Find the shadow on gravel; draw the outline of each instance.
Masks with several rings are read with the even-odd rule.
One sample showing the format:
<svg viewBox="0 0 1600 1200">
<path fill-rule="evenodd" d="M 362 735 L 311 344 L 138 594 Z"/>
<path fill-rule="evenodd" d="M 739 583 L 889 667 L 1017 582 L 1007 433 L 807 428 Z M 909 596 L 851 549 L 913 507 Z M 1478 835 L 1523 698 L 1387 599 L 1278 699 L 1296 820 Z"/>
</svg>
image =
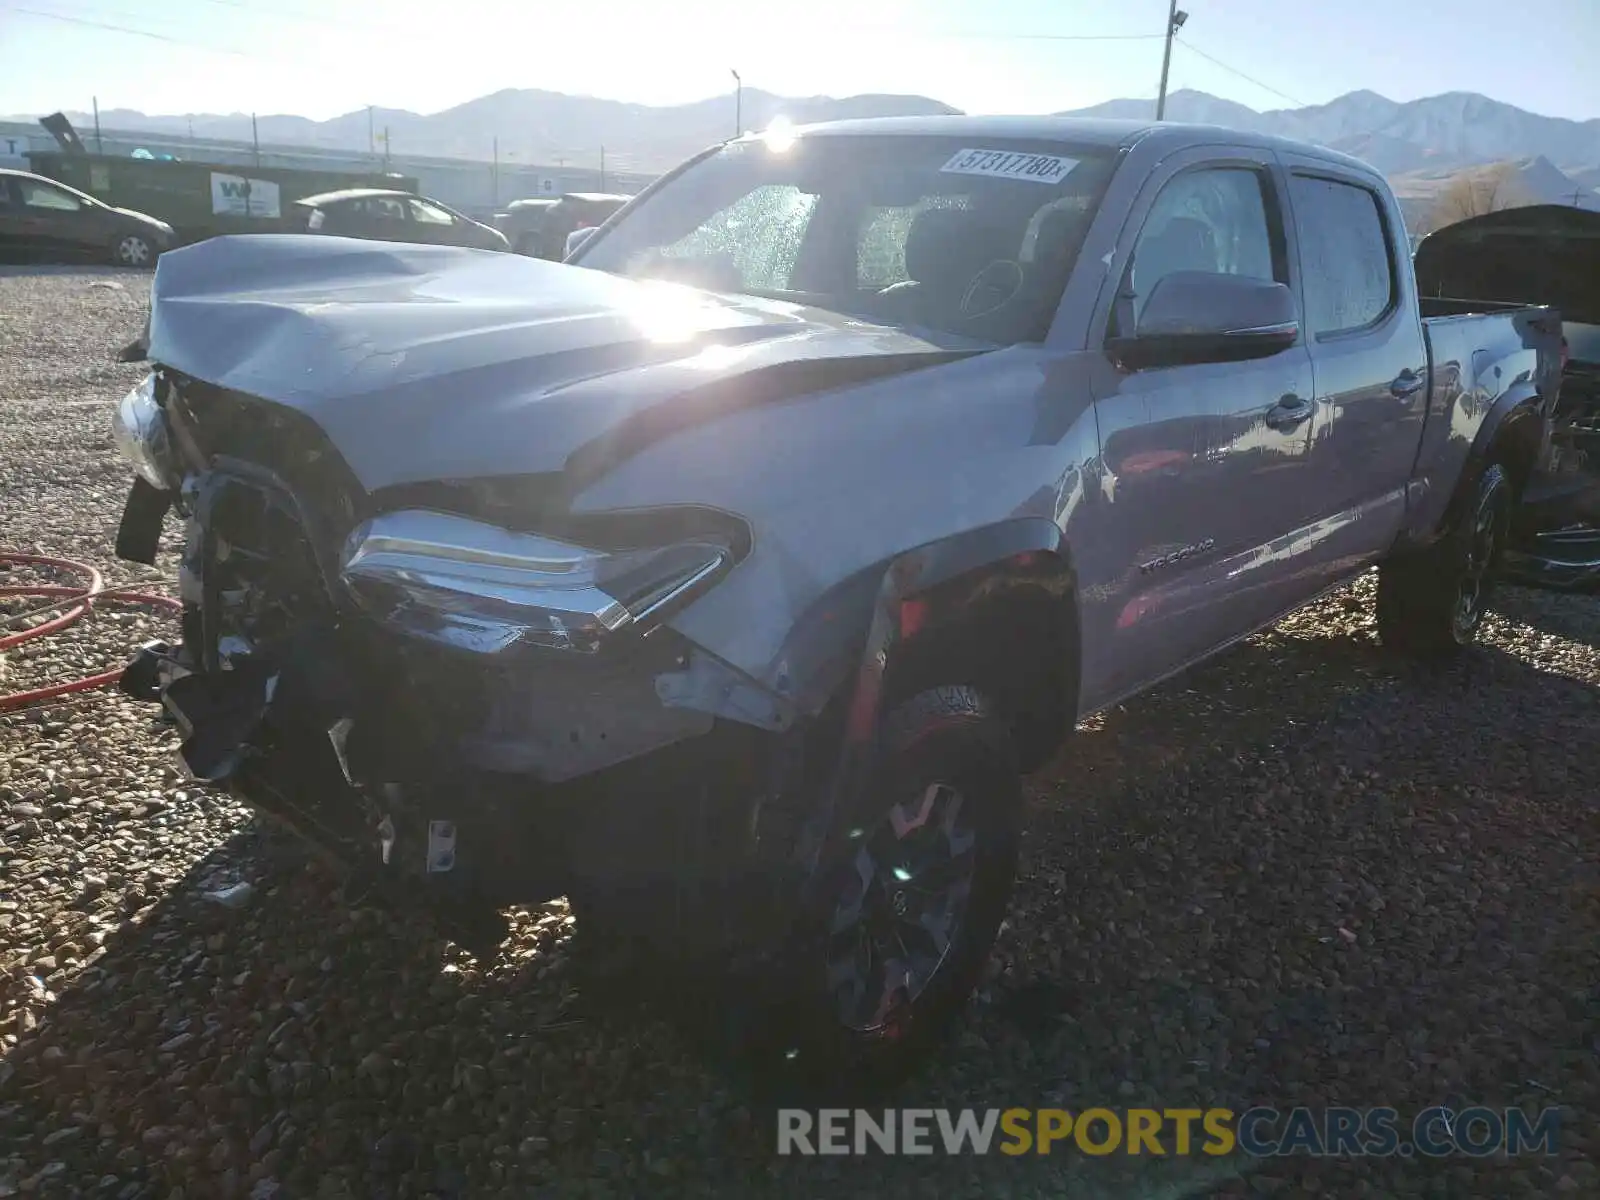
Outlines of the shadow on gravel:
<svg viewBox="0 0 1600 1200">
<path fill-rule="evenodd" d="M 15 278 L 96 275 L 111 278 L 149 279 L 153 273 L 149 270 L 116 266 L 108 263 L 81 262 L 77 263 L 30 261 L 22 256 L 0 254 L 0 276 Z"/>
<path fill-rule="evenodd" d="M 1531 628 L 1566 640 L 1581 646 L 1600 648 L 1600 594 L 1564 594 L 1541 590 L 1518 588 L 1504 588 L 1497 595 L 1495 609 L 1508 618 Z"/>
<path fill-rule="evenodd" d="M 1554 1162 L 1278 1162 L 1212 1194 L 1253 1195 L 1297 1186 L 1333 1195 L 1546 1195 L 1595 1155 L 1597 1007 L 1593 985 L 1600 899 L 1571 815 L 1600 795 L 1600 756 L 1592 751 L 1600 693 L 1486 646 L 1442 674 L 1388 667 L 1370 638 L 1314 626 L 1271 633 L 1085 728 L 1067 759 L 1037 780 L 1024 872 L 990 982 L 949 1054 L 905 1089 L 901 1105 L 994 1107 L 1391 1105 L 1407 1116 L 1434 1102 L 1567 1107 L 1563 1158 Z M 575 1025 L 560 1019 L 569 983 L 564 906 L 517 915 L 521 959 L 484 966 L 385 914 L 347 910 L 324 875 L 270 867 L 259 839 L 246 834 L 209 858 L 135 924 L 108 923 L 103 957 L 41 1011 L 0 1070 L 0 1179 L 12 1154 L 41 1195 L 232 1197 L 771 1195 L 1172 1197 L 1197 1194 L 1251 1164 L 1184 1158 L 1089 1157 L 1064 1147 L 1048 1158 L 776 1159 L 771 1128 L 689 1058 L 668 1024 L 644 1011 Z M 202 894 L 219 870 L 257 880 L 251 901 L 233 910 Z"/>
</svg>

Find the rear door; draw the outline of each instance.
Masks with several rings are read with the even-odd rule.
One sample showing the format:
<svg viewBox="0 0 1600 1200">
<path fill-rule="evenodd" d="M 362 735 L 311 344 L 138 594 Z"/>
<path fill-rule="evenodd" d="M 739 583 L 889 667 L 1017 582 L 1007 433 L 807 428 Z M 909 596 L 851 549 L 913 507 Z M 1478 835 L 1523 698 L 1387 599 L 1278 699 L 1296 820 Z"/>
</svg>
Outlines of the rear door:
<svg viewBox="0 0 1600 1200">
<path fill-rule="evenodd" d="M 1083 547 L 1084 578 L 1097 582 L 1085 604 L 1083 683 L 1085 707 L 1100 707 L 1258 627 L 1307 596 L 1308 583 L 1298 574 L 1307 546 L 1301 531 L 1315 518 L 1308 464 L 1313 411 L 1311 362 L 1303 339 L 1289 349 L 1263 359 L 1124 371 L 1108 357 L 1096 360 L 1095 406 L 1101 441 L 1104 536 Z M 1105 289 L 1090 337 L 1093 346 L 1133 323 L 1155 284 L 1169 272 L 1197 270 L 1246 275 L 1298 286 L 1279 166 L 1271 152 L 1255 148 L 1211 146 L 1173 155 L 1155 170 L 1135 203 L 1110 266 L 1119 285 Z"/>
<path fill-rule="evenodd" d="M 1329 582 L 1352 566 L 1345 556 L 1375 556 L 1389 549 L 1403 526 L 1407 484 L 1415 463 L 1428 401 L 1428 361 L 1410 271 L 1404 269 L 1404 228 L 1381 183 L 1355 170 L 1344 170 L 1311 157 L 1288 157 L 1289 187 L 1304 281 L 1304 315 L 1315 379 L 1316 411 L 1312 454 L 1329 521 L 1339 526 L 1338 551 L 1323 563 Z"/>
</svg>

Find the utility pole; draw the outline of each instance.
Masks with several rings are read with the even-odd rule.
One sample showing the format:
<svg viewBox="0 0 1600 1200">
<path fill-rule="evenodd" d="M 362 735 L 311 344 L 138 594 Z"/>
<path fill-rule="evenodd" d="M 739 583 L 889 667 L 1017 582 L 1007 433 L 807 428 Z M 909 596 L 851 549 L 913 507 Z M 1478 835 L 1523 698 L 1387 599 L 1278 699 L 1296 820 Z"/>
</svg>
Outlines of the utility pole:
<svg viewBox="0 0 1600 1200">
<path fill-rule="evenodd" d="M 96 154 L 102 154 L 103 152 L 97 97 L 92 97 L 96 146 Z"/>
<path fill-rule="evenodd" d="M 259 169 L 260 165 L 260 154 L 256 114 L 252 112 L 252 133 L 254 160 L 255 167 Z"/>
<path fill-rule="evenodd" d="M 1177 0 L 1171 0 L 1165 36 L 1163 59 L 1157 104 L 1156 121 L 1164 120 L 1164 115 L 1171 55 L 1173 41 L 1178 30 L 1182 28 L 1187 19 L 1187 13 L 1177 8 Z"/>
<path fill-rule="evenodd" d="M 735 93 L 736 107 L 736 129 L 735 134 L 736 138 L 742 136 L 742 80 L 738 71 L 729 69 L 736 85 Z"/>
<path fill-rule="evenodd" d="M 369 152 L 375 156 L 376 152 L 375 145 L 374 106 L 368 105 L 369 127 Z"/>
<path fill-rule="evenodd" d="M 384 169 L 386 173 L 390 170 L 391 155 L 390 134 L 390 128 L 386 125 L 383 131 L 383 140 L 385 145 L 384 156 Z"/>
</svg>

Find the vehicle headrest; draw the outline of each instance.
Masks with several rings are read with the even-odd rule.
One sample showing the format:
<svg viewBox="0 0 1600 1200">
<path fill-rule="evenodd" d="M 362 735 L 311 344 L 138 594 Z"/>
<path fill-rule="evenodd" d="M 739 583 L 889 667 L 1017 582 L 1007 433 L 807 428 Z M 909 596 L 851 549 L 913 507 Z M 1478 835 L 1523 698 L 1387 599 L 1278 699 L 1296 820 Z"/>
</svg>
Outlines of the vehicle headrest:
<svg viewBox="0 0 1600 1200">
<path fill-rule="evenodd" d="M 1053 262 L 1074 253 L 1086 230 L 1087 224 L 1083 213 L 1073 209 L 1057 208 L 1046 213 L 1040 220 L 1034 234 L 1031 258 L 1037 262 L 1042 261 Z"/>
<path fill-rule="evenodd" d="M 1157 233 L 1141 246 L 1135 268 L 1151 282 L 1177 271 L 1215 272 L 1219 266 L 1211 228 L 1203 221 L 1187 217 L 1174 217 Z"/>
<path fill-rule="evenodd" d="M 997 235 L 978 214 L 964 209 L 937 208 L 923 211 L 915 217 L 907 234 L 905 246 L 905 264 L 908 278 L 924 284 L 936 284 L 943 280 L 963 286 L 980 269 L 996 257 Z"/>
</svg>

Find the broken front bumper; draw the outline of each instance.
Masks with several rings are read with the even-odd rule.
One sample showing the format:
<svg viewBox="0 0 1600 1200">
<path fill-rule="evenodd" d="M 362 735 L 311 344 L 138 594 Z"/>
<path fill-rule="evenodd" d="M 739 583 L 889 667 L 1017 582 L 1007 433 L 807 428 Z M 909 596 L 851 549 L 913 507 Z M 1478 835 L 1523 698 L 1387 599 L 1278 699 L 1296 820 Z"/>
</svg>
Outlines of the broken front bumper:
<svg viewBox="0 0 1600 1200">
<path fill-rule="evenodd" d="M 765 868 L 761 818 L 793 724 L 762 690 L 664 627 L 610 654 L 570 655 L 524 647 L 490 656 L 421 641 L 329 600 L 327 579 L 294 505 L 270 479 L 217 476 L 183 502 L 189 525 L 180 578 L 185 606 L 181 644 L 147 644 L 127 667 L 121 688 L 137 698 L 159 703 L 182 735 L 182 759 L 193 777 L 222 787 L 291 828 L 380 893 L 442 914 L 459 941 L 485 950 L 505 929 L 484 914 L 565 893 L 660 916 L 683 930 L 693 913 L 697 935 L 723 941 L 754 936 L 744 918 L 764 911 L 777 876 Z M 161 521 L 159 510 L 133 497 L 124 524 L 129 541 L 139 542 L 139 521 Z"/>
</svg>

